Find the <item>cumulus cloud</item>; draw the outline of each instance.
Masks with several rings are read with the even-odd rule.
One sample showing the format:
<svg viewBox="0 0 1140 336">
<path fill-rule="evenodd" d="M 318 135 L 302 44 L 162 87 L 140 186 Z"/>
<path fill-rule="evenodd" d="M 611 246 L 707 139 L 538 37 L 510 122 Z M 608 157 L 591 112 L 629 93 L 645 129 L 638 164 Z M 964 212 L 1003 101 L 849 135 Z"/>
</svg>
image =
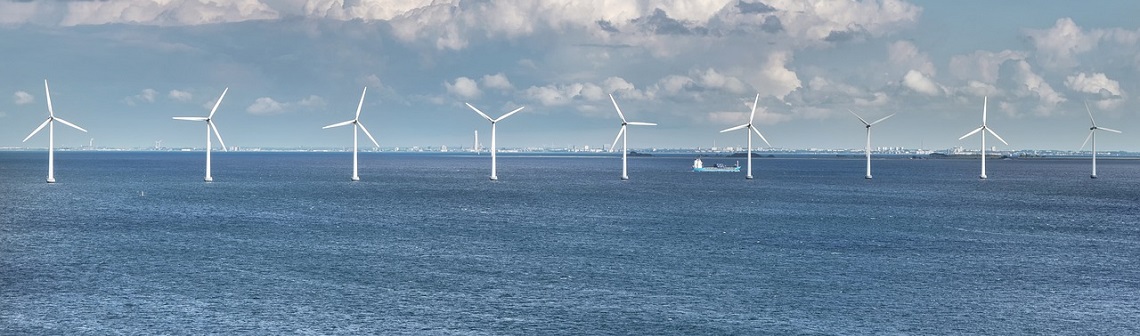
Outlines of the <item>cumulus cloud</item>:
<svg viewBox="0 0 1140 336">
<path fill-rule="evenodd" d="M 577 31 L 605 42 L 621 41 L 634 44 L 655 43 L 654 35 L 688 35 L 716 37 L 740 33 L 786 34 L 793 39 L 805 40 L 807 44 L 820 44 L 839 39 L 850 40 L 862 36 L 882 36 L 901 26 L 913 23 L 921 13 L 921 8 L 900 0 L 844 1 L 815 0 L 811 1 L 770 1 L 766 3 L 732 0 L 656 1 L 648 3 L 628 1 L 598 3 L 586 1 L 558 0 L 545 1 L 495 0 L 473 4 L 454 0 L 416 0 L 396 2 L 376 0 L 309 0 L 302 6 L 302 16 L 340 20 L 364 19 L 387 22 L 393 29 L 393 35 L 401 41 L 429 45 L 441 50 L 458 50 L 466 47 L 473 38 L 515 38 L 549 32 Z"/>
<path fill-rule="evenodd" d="M 1087 74 L 1082 72 L 1075 75 L 1068 76 L 1065 81 L 1065 85 L 1070 89 L 1078 92 L 1092 94 L 1098 99 L 1095 103 L 1099 109 L 1114 109 L 1123 103 L 1125 94 L 1122 90 L 1118 81 L 1110 79 L 1103 73 L 1099 73 Z"/>
<path fill-rule="evenodd" d="M 34 102 L 34 96 L 33 96 L 27 92 L 23 91 L 18 91 L 13 94 L 13 99 L 16 105 L 23 105 L 28 104 Z"/>
<path fill-rule="evenodd" d="M 296 102 L 279 102 L 272 98 L 268 97 L 262 97 L 255 100 L 246 110 L 248 113 L 256 115 L 272 115 L 285 113 L 291 111 L 302 109 L 313 109 L 325 107 L 326 103 L 324 99 L 315 95 L 311 95 Z"/>
<path fill-rule="evenodd" d="M 916 70 L 926 76 L 932 76 L 936 75 L 935 66 L 930 60 L 928 55 L 919 51 L 917 47 L 912 42 L 900 40 L 890 44 L 888 47 L 888 59 L 891 65 L 906 70 Z"/>
<path fill-rule="evenodd" d="M 931 96 L 935 96 L 940 95 L 944 92 L 942 88 L 931 79 L 921 72 L 917 70 L 910 70 L 903 78 L 902 82 L 904 86 L 916 92 Z"/>
<path fill-rule="evenodd" d="M 246 111 L 252 114 L 259 115 L 269 115 L 283 113 L 285 109 L 284 105 L 269 97 L 262 97 L 255 100 L 253 104 L 247 107 Z"/>
<path fill-rule="evenodd" d="M 1117 28 L 1105 29 L 1084 29 L 1076 24 L 1071 18 L 1060 18 L 1055 22 L 1054 26 L 1046 29 L 1027 29 L 1026 33 L 1034 47 L 1039 58 L 1039 63 L 1049 69 L 1069 69 L 1080 65 L 1078 57 L 1083 54 L 1098 48 L 1102 43 L 1113 43 L 1123 46 L 1135 47 L 1140 39 L 1140 29 L 1134 30 L 1129 30 Z"/>
<path fill-rule="evenodd" d="M 503 73 L 499 73 L 494 75 L 483 75 L 481 82 L 484 87 L 492 89 L 502 90 L 504 91 L 512 89 L 513 87 L 507 77 Z"/>
<path fill-rule="evenodd" d="M 180 102 L 187 102 L 192 100 L 193 96 L 190 92 L 178 90 L 171 90 L 168 94 L 168 98 L 175 101 Z"/>
<path fill-rule="evenodd" d="M 541 86 L 532 86 L 523 91 L 523 95 L 528 99 L 536 101 L 545 106 L 552 106 L 565 105 L 575 101 L 596 102 L 608 101 L 608 94 L 614 94 L 624 100 L 644 100 L 654 94 L 637 89 L 631 82 L 619 77 L 609 77 L 597 83 L 586 82 L 582 83 L 552 84 Z"/>
<path fill-rule="evenodd" d="M 1064 96 L 1054 90 L 1050 84 L 1040 75 L 1034 72 L 1030 64 L 1024 60 L 1020 60 L 1013 63 L 1013 75 L 1010 79 L 1013 87 L 1012 92 L 1016 97 L 1036 97 L 1040 103 L 1036 109 L 1037 114 L 1043 116 L 1051 115 L 1058 104 L 1068 101 Z"/>
<path fill-rule="evenodd" d="M 140 94 L 125 98 L 124 101 L 129 105 L 133 106 L 139 103 L 153 103 L 157 97 L 158 93 L 156 90 L 148 88 L 143 90 Z"/>
<path fill-rule="evenodd" d="M 761 69 L 756 76 L 749 76 L 751 86 L 755 88 L 764 96 L 772 96 L 782 99 L 790 93 L 801 86 L 801 82 L 796 73 L 786 67 L 792 56 L 790 52 L 774 52 L 769 55 L 767 60 L 761 67 Z"/>
<path fill-rule="evenodd" d="M 1065 83 L 1066 87 L 1079 92 L 1099 94 L 1105 95 L 1106 98 L 1121 95 L 1122 92 L 1118 81 L 1109 79 L 1104 73 L 1099 73 L 1087 74 L 1083 72 L 1067 77 Z"/>
<path fill-rule="evenodd" d="M 1005 50 L 998 52 L 983 51 L 979 50 L 967 55 L 956 55 L 951 58 L 949 67 L 950 73 L 959 79 L 968 81 L 972 80 L 990 84 L 996 83 L 999 79 L 1001 65 L 1008 61 L 1021 60 L 1026 59 L 1026 53 L 1019 51 Z"/>
<path fill-rule="evenodd" d="M 471 98 L 475 98 L 481 95 L 481 92 L 476 81 L 466 77 L 460 77 L 451 82 L 445 82 L 443 83 L 448 93 L 464 98 L 470 99 Z"/>
<path fill-rule="evenodd" d="M 66 14 L 59 24 L 63 26 L 90 25 L 117 23 L 169 26 L 192 25 L 272 19 L 278 18 L 279 14 L 267 5 L 257 0 L 214 1 L 210 0 L 169 0 L 165 1 L 66 1 Z"/>
<path fill-rule="evenodd" d="M 1062 18 L 1057 20 L 1054 26 L 1048 29 L 1040 30 L 1027 30 L 1026 33 L 1041 57 L 1041 63 L 1050 68 L 1065 68 L 1077 66 L 1076 55 L 1094 49 L 1098 42 L 1098 36 L 1087 34 L 1069 18 Z"/>
</svg>

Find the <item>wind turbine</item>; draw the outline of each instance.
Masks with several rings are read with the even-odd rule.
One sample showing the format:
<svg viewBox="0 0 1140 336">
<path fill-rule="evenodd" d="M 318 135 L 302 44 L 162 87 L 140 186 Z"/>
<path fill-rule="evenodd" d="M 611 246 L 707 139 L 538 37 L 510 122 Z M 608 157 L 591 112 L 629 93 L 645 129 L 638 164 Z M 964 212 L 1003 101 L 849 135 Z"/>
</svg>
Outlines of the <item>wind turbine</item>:
<svg viewBox="0 0 1140 336">
<path fill-rule="evenodd" d="M 1085 106 L 1090 118 L 1091 125 L 1089 134 L 1086 138 L 1085 143 L 1082 144 L 1081 151 L 1088 143 L 1091 138 L 1092 144 L 1092 171 L 1091 178 L 1097 178 L 1096 167 L 1096 148 L 1095 131 L 1100 130 L 1107 131 L 1117 133 L 1123 133 L 1117 130 L 1097 126 L 1089 108 L 1086 100 Z"/>
<path fill-rule="evenodd" d="M 358 133 L 357 129 L 362 130 L 374 144 L 377 147 L 379 147 L 378 143 L 370 133 L 359 120 L 360 115 L 363 102 L 366 93 L 367 87 L 365 87 L 360 100 L 357 111 L 354 119 L 326 126 L 321 129 L 325 129 L 349 125 L 350 124 L 354 124 L 354 128 L 353 166 L 353 171 L 351 179 L 353 181 L 359 181 L 358 170 Z"/>
<path fill-rule="evenodd" d="M 496 126 L 497 122 L 501 121 L 514 114 L 526 107 L 520 107 L 495 119 L 490 118 L 489 116 L 470 104 L 465 102 L 467 106 L 486 119 L 491 122 L 492 132 L 491 145 L 490 152 L 492 161 L 490 181 L 497 180 L 496 169 L 496 154 L 497 150 L 496 143 Z"/>
<path fill-rule="evenodd" d="M 753 121 L 758 104 L 759 94 L 757 94 L 753 105 L 748 123 L 723 130 L 719 132 L 723 133 L 746 128 L 748 133 L 748 147 L 747 172 L 746 179 L 753 179 L 752 172 L 752 133 L 755 132 L 768 146 L 772 146 L 764 137 L 753 125 Z"/>
<path fill-rule="evenodd" d="M 220 143 L 223 151 L 228 151 L 212 119 L 223 98 L 228 91 L 228 87 L 227 87 L 217 101 L 210 113 L 207 117 L 172 117 L 176 120 L 195 121 L 202 121 L 206 122 L 206 171 L 204 181 L 209 182 L 213 181 L 211 174 L 211 131 L 216 136 Z"/>
<path fill-rule="evenodd" d="M 983 112 L 982 125 L 958 139 L 961 140 L 974 134 L 983 131 L 986 131 L 981 134 L 981 173 L 979 177 L 982 179 L 987 179 L 985 161 L 986 163 L 985 133 L 987 132 L 1007 145 L 1009 144 L 995 132 L 987 126 L 986 122 L 987 118 L 987 113 L 988 97 L 984 97 Z"/>
<path fill-rule="evenodd" d="M 622 163 L 622 171 L 621 180 L 628 180 L 627 169 L 627 140 L 628 136 L 627 129 L 627 125 L 652 126 L 657 125 L 656 123 L 642 122 L 627 122 L 611 93 L 610 97 L 618 114 L 622 121 L 620 130 L 610 148 L 610 152 L 612 152 L 616 146 L 617 140 L 621 139 L 623 144 Z"/>
<path fill-rule="evenodd" d="M 54 183 L 54 123 L 56 121 L 84 132 L 88 132 L 86 130 L 61 118 L 55 117 L 51 101 L 50 92 L 46 78 L 45 80 L 45 92 L 49 113 L 49 117 L 45 121 L 22 141 L 25 142 L 45 127 L 48 126 L 49 132 L 49 142 L 48 151 L 49 155 L 48 168 L 47 183 Z"/>
<path fill-rule="evenodd" d="M 871 168 L 871 149 L 870 151 L 871 127 L 874 125 L 887 119 L 891 117 L 896 114 L 892 114 L 877 120 L 873 122 L 869 123 L 853 111 L 849 109 L 847 110 L 854 115 L 865 125 L 866 131 L 866 145 L 865 149 L 866 163 L 866 172 L 865 179 L 872 179 Z"/>
</svg>

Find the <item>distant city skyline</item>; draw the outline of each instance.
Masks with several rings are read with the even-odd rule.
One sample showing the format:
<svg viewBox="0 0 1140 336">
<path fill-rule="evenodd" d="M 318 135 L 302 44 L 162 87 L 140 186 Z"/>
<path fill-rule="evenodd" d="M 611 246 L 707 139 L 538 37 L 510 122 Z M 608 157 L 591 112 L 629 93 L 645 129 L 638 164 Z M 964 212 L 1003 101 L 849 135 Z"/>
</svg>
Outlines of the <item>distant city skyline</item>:
<svg viewBox="0 0 1140 336">
<path fill-rule="evenodd" d="M 864 127 L 847 109 L 871 120 L 898 113 L 875 130 L 870 146 L 932 149 L 978 148 L 978 138 L 957 139 L 980 123 L 983 96 L 989 96 L 989 125 L 1011 144 L 986 143 L 1002 149 L 1078 150 L 1089 129 L 1086 100 L 1100 125 L 1124 132 L 1098 136 L 1098 151 L 1140 151 L 1140 34 L 1140 3 L 1132 1 L 1033 4 L 980 1 L 657 1 L 596 4 L 578 1 L 437 1 L 411 2 L 311 0 L 239 0 L 222 4 L 191 0 L 162 3 L 147 1 L 0 1 L 0 44 L 7 53 L 0 67 L 0 147 L 47 148 L 44 134 L 21 142 L 48 114 L 42 80 L 50 80 L 55 111 L 90 132 L 56 132 L 57 147 L 101 146 L 123 148 L 150 147 L 158 141 L 170 148 L 202 147 L 201 125 L 172 121 L 171 116 L 207 114 L 223 88 L 230 88 L 214 119 L 227 145 L 248 148 L 350 148 L 345 132 L 322 131 L 320 127 L 352 117 L 362 88 L 369 87 L 361 119 L 383 147 L 471 146 L 475 129 L 489 146 L 489 124 L 463 105 L 468 102 L 496 117 L 523 105 L 526 109 L 498 125 L 498 147 L 597 146 L 611 143 L 617 118 L 607 94 L 613 94 L 630 120 L 652 120 L 660 125 L 636 130 L 630 148 L 743 147 L 744 135 L 718 132 L 746 121 L 755 94 L 761 95 L 756 124 L 775 148 L 857 149 L 864 145 Z"/>
</svg>

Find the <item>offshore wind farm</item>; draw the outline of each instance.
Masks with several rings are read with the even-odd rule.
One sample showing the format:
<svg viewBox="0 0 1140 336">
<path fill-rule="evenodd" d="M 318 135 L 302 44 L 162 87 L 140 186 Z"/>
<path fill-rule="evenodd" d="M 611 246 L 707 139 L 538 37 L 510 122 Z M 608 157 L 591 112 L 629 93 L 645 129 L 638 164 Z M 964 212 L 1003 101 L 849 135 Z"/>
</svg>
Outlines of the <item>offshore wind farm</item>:
<svg viewBox="0 0 1140 336">
<path fill-rule="evenodd" d="M 1140 98 L 1140 1 L 1109 0 L 1096 3 L 918 2 L 907 0 L 736 0 L 616 2 L 483 0 L 407 1 L 290 0 L 0 2 L 0 199 L 0 335 L 114 334 L 641 335 L 1083 334 L 1124 335 L 1140 331 L 1140 259 Z M 183 120 L 206 124 L 205 143 Z"/>
</svg>

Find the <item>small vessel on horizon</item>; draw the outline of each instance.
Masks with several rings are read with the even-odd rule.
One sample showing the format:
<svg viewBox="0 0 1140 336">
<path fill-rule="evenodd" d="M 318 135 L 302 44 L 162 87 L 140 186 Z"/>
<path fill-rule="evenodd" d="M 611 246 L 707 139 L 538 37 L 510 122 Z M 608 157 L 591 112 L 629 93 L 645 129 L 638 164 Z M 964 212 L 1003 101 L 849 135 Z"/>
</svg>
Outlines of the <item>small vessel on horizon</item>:
<svg viewBox="0 0 1140 336">
<path fill-rule="evenodd" d="M 693 172 L 740 172 L 740 165 L 738 160 L 734 166 L 728 166 L 722 163 L 717 163 L 712 166 L 707 167 L 703 165 L 703 161 L 699 157 L 693 161 Z"/>
</svg>

